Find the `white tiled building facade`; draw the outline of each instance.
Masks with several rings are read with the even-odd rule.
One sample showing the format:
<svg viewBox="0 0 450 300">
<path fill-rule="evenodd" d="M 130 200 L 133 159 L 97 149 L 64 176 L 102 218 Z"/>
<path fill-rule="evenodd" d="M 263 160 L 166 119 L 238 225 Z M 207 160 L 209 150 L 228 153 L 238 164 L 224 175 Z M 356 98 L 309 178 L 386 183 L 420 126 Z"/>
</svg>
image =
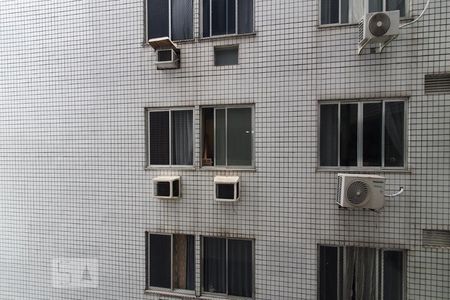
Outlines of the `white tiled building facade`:
<svg viewBox="0 0 450 300">
<path fill-rule="evenodd" d="M 450 231 L 450 93 L 425 94 L 424 75 L 450 72 L 450 1 L 431 0 L 429 9 L 420 21 L 401 30 L 401 34 L 379 54 L 366 49 L 357 56 L 358 25 L 320 26 L 320 6 L 317 0 L 254 0 L 254 34 L 216 38 L 201 38 L 202 1 L 193 0 L 193 41 L 180 42 L 181 68 L 173 70 L 156 70 L 154 49 L 145 44 L 145 9 L 143 0 L 124 1 L 42 0 L 32 2 L 2 0 L 0 9 L 0 299 L 181 299 L 172 291 L 157 292 L 146 284 L 146 233 L 190 234 L 195 236 L 195 292 L 185 298 L 208 298 L 202 285 L 202 238 L 210 236 L 250 239 L 253 243 L 253 299 L 319 299 L 319 245 L 351 246 L 404 250 L 404 299 L 450 299 L 450 248 L 423 246 L 423 229 Z M 319 103 L 364 99 L 406 100 L 406 167 L 399 170 L 375 170 L 368 173 L 386 176 L 386 191 L 392 193 L 404 186 L 405 192 L 396 198 L 386 198 L 385 208 L 378 213 L 368 210 L 345 210 L 336 205 L 337 173 L 343 169 L 330 170 L 319 167 Z M 250 104 L 253 109 L 253 169 L 202 168 L 201 110 L 203 106 Z M 193 108 L 193 168 L 147 167 L 146 108 Z M 236 175 L 240 177 L 240 200 L 234 203 L 214 202 L 214 177 L 218 175 Z M 152 178 L 162 175 L 181 175 L 182 197 L 177 200 L 154 199 Z M 214 66 L 214 46 L 239 45 L 239 65 Z M 90 284 L 83 284 L 74 277 L 79 263 L 90 265 Z M 414 19 L 425 7 L 426 0 L 408 0 L 407 14 Z"/>
</svg>

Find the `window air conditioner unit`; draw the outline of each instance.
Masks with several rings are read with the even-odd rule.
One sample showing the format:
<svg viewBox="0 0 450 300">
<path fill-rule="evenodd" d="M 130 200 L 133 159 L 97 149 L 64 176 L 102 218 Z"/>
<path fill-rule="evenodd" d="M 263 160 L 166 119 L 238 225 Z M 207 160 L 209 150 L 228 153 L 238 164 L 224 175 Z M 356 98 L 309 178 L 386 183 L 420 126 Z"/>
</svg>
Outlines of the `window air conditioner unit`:
<svg viewBox="0 0 450 300">
<path fill-rule="evenodd" d="M 166 69 L 176 69 L 180 67 L 180 51 L 175 43 L 172 42 L 170 38 L 166 37 L 161 38 L 157 38 L 148 40 L 149 45 L 155 49 L 156 53 L 156 63 L 157 69 L 161 70 Z"/>
<path fill-rule="evenodd" d="M 239 186 L 240 180 L 239 176 L 217 176 L 214 178 L 215 190 L 215 200 L 218 201 L 229 202 L 233 202 L 239 200 L 240 196 L 240 188 Z"/>
<path fill-rule="evenodd" d="M 373 175 L 349 174 L 338 174 L 338 179 L 337 196 L 336 203 L 342 207 L 353 208 L 364 208 L 377 210 L 384 207 L 384 191 L 385 177 Z"/>
<path fill-rule="evenodd" d="M 379 51 L 381 52 L 383 48 L 399 35 L 400 31 L 399 24 L 400 26 L 400 11 L 396 10 L 397 11 L 390 11 L 370 13 L 365 15 L 361 20 L 359 24 L 359 42 L 358 53 L 359 55 L 366 45 L 376 43 L 380 45 Z"/>
<path fill-rule="evenodd" d="M 181 187 L 181 183 L 180 176 L 158 176 L 153 179 L 153 193 L 155 198 L 164 199 L 176 199 L 180 197 Z"/>
</svg>

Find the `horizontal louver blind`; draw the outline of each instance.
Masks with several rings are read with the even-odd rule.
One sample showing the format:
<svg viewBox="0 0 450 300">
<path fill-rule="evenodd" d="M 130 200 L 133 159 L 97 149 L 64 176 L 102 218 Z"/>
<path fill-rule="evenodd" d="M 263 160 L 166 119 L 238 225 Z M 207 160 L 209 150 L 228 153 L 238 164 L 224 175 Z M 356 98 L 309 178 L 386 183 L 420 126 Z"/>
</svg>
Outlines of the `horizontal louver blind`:
<svg viewBox="0 0 450 300">
<path fill-rule="evenodd" d="M 449 93 L 450 95 L 450 73 L 446 73 L 444 74 L 433 74 L 425 75 L 425 93 L 428 94 L 442 94 Z"/>
<path fill-rule="evenodd" d="M 424 229 L 423 232 L 423 242 L 422 240 L 423 246 L 436 247 L 450 247 L 450 231 L 446 230 L 432 230 Z"/>
</svg>

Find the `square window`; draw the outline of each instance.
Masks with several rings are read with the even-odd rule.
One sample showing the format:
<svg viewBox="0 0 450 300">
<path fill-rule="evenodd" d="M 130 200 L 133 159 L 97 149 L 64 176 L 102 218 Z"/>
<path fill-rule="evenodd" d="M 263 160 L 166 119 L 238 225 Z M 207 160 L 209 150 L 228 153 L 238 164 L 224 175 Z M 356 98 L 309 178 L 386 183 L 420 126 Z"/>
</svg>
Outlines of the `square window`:
<svg viewBox="0 0 450 300">
<path fill-rule="evenodd" d="M 214 58 L 215 66 L 237 65 L 238 63 L 238 56 L 239 50 L 238 46 L 227 46 L 223 47 L 215 47 L 214 50 Z"/>
<path fill-rule="evenodd" d="M 361 20 L 365 13 L 371 12 L 388 11 L 399 10 L 401 18 L 407 16 L 407 12 L 406 9 L 408 0 L 335 0 L 320 0 L 320 24 L 338 24 L 357 23 Z"/>
<path fill-rule="evenodd" d="M 326 300 L 332 299 L 341 300 L 347 299 L 388 300 L 400 300 L 404 299 L 404 289 L 405 285 L 404 272 L 404 251 L 400 250 L 388 250 L 360 247 L 319 246 L 319 300 Z"/>
<path fill-rule="evenodd" d="M 253 108 L 246 106 L 240 106 L 238 107 L 210 107 L 202 108 L 202 166 L 238 166 L 249 167 L 253 166 Z"/>
<path fill-rule="evenodd" d="M 216 36 L 232 34 L 241 34 L 253 32 L 253 0 L 202 0 L 202 6 L 203 16 L 202 20 L 203 24 L 203 37 Z"/>
<path fill-rule="evenodd" d="M 203 237 L 203 289 L 205 292 L 216 293 L 244 297 L 252 297 L 253 293 L 253 242 L 250 240 L 232 239 L 208 237 Z"/>
<path fill-rule="evenodd" d="M 193 165 L 193 110 L 172 109 L 174 110 L 148 110 L 147 120 L 148 128 L 148 159 L 149 165 L 185 165 L 183 166 Z"/>
<path fill-rule="evenodd" d="M 148 248 L 147 255 L 148 270 L 147 277 L 147 288 L 153 288 L 174 289 L 191 290 L 195 290 L 195 239 L 193 235 L 181 235 L 159 234 L 153 234 L 147 233 L 147 244 Z"/>
<path fill-rule="evenodd" d="M 146 0 L 146 26 L 147 40 L 153 38 L 168 37 L 174 40 L 184 40 L 193 38 L 193 4 L 192 0 Z"/>
<path fill-rule="evenodd" d="M 321 167 L 351 167 L 405 168 L 405 141 L 406 133 L 405 118 L 406 102 L 399 100 L 383 101 L 347 102 L 321 104 L 319 109 L 320 119 L 319 162 Z"/>
</svg>

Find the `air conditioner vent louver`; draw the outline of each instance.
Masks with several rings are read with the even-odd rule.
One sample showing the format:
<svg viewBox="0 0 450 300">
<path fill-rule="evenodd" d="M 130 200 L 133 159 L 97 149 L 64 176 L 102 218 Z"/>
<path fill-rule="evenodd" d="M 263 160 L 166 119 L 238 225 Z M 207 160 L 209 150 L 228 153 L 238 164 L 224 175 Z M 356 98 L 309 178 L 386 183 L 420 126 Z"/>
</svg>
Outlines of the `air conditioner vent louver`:
<svg viewBox="0 0 450 300">
<path fill-rule="evenodd" d="M 450 94 L 450 73 L 445 73 L 441 74 L 429 74 L 425 75 L 425 84 L 424 88 L 426 94 Z"/>
<path fill-rule="evenodd" d="M 359 23 L 359 43 L 361 43 L 364 39 L 364 19 L 362 19 Z"/>
<path fill-rule="evenodd" d="M 422 238 L 422 242 L 423 246 L 434 247 L 450 247 L 450 231 L 448 230 L 434 230 L 424 229 L 422 233 L 423 233 Z"/>
<path fill-rule="evenodd" d="M 367 184 L 365 182 L 361 181 L 355 181 L 349 185 L 347 191 L 347 197 L 349 201 L 350 202 L 355 205 L 359 205 L 364 202 L 367 198 L 369 188 Z"/>
</svg>

